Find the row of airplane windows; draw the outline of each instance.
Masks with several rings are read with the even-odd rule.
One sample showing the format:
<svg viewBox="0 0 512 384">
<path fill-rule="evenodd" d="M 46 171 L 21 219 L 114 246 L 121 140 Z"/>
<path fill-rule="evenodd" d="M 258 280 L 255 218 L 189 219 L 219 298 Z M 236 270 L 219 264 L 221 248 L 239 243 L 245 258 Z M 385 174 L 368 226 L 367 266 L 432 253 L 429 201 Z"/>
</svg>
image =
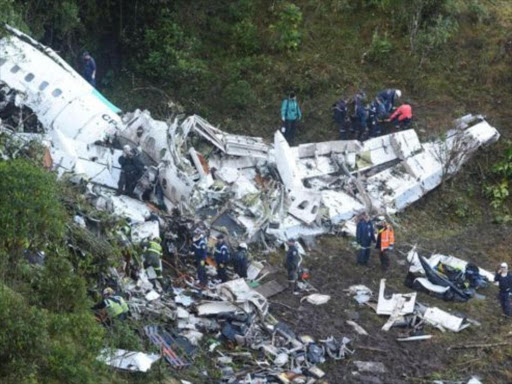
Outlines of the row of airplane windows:
<svg viewBox="0 0 512 384">
<path fill-rule="evenodd" d="M 57 97 L 61 95 L 62 94 L 62 90 L 58 88 L 55 88 L 51 93 L 52 97 Z M 29 73 L 23 78 L 27 82 L 31 82 L 34 80 L 35 76 L 33 73 Z M 44 91 L 49 85 L 50 84 L 46 81 L 42 81 L 38 88 L 39 88 L 40 91 Z M 10 70 L 11 73 L 16 73 L 20 71 L 21 67 L 15 64 Z M 6 59 L 0 59 L 0 67 L 2 67 L 2 65 L 6 63 Z"/>
</svg>

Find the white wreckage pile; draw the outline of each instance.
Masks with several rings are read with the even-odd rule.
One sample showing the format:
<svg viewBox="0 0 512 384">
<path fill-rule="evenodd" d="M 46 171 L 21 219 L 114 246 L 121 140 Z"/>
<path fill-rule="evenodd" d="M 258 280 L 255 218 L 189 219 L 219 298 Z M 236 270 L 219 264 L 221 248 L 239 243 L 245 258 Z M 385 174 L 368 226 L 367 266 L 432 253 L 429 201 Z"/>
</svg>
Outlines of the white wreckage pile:
<svg viewBox="0 0 512 384">
<path fill-rule="evenodd" d="M 364 211 L 379 214 L 392 214 L 405 208 L 439 185 L 445 177 L 453 175 L 478 147 L 496 142 L 500 134 L 480 116 L 467 115 L 456 121 L 455 128 L 447 132 L 444 138 L 421 144 L 415 130 L 407 130 L 364 141 L 335 141 L 305 144 L 291 148 L 280 133 L 276 131 L 272 145 L 260 138 L 229 134 L 214 127 L 197 115 L 168 122 L 154 120 L 146 110 L 123 114 L 84 80 L 53 51 L 13 28 L 6 27 L 7 36 L 0 40 L 0 114 L 2 130 L 25 140 L 39 139 L 48 146 L 52 165 L 61 174 L 70 173 L 90 184 L 90 196 L 95 198 L 97 206 L 140 222 L 145 218 L 134 199 L 114 197 L 121 170 L 118 160 L 122 153 L 121 148 L 127 144 L 138 148 L 147 169 L 135 189 L 135 195 L 168 210 L 176 208 L 183 213 L 203 220 L 208 227 L 227 234 L 236 241 L 282 242 L 291 237 L 296 238 L 314 236 L 340 230 L 355 233 L 354 217 Z"/>
<path fill-rule="evenodd" d="M 369 288 L 363 285 L 352 286 L 347 290 L 348 294 L 353 295 L 355 300 L 362 305 L 367 305 L 373 309 L 378 315 L 385 316 L 390 316 L 382 328 L 383 331 L 389 331 L 393 326 L 404 330 L 396 340 L 400 342 L 427 340 L 434 336 L 425 333 L 425 326 L 430 326 L 436 328 L 442 332 L 450 331 L 455 332 L 459 332 L 472 325 L 480 326 L 479 322 L 461 315 L 455 315 L 436 307 L 429 307 L 420 303 L 416 299 L 418 293 L 397 294 L 385 295 L 386 284 L 386 279 L 381 279 L 377 303 L 373 298 L 373 293 Z M 368 333 L 356 323 L 351 321 L 349 324 L 361 335 L 367 335 Z"/>
<path fill-rule="evenodd" d="M 256 280 L 237 279 L 218 284 L 207 290 L 201 290 L 185 278 L 175 280 L 169 289 L 161 289 L 159 284 L 149 279 L 151 272 L 142 270 L 136 281 L 123 274 L 112 268 L 109 280 L 117 286 L 117 291 L 125 296 L 132 317 L 143 324 L 145 336 L 161 351 L 160 355 L 120 350 L 104 350 L 97 360 L 122 370 L 146 372 L 156 360 L 162 358 L 175 369 L 184 369 L 192 365 L 200 347 L 208 351 L 214 358 L 215 363 L 222 374 L 222 379 L 217 382 L 238 384 L 261 383 L 314 383 L 325 374 L 318 366 L 328 359 L 342 360 L 355 352 L 349 347 L 350 340 L 344 337 L 338 340 L 333 337 L 318 341 L 308 336 L 299 336 L 286 324 L 275 319 L 270 313 L 267 299 L 248 284 Z M 263 277 L 266 273 L 263 268 L 253 268 L 250 273 L 254 279 Z M 221 342 L 229 348 L 220 348 Z M 206 341 L 207 335 L 214 336 Z"/>
</svg>

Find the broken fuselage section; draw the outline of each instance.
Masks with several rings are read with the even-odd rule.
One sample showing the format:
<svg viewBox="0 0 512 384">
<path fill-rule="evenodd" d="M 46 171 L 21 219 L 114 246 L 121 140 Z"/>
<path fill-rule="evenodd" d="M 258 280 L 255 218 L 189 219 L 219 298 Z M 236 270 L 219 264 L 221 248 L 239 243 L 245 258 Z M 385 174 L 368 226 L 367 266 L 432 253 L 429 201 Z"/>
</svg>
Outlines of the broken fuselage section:
<svg viewBox="0 0 512 384">
<path fill-rule="evenodd" d="M 355 232 L 354 216 L 364 211 L 376 214 L 392 214 L 405 208 L 439 185 L 445 178 L 453 175 L 478 147 L 498 141 L 499 133 L 480 116 L 467 115 L 456 121 L 455 127 L 438 140 L 421 144 L 415 130 L 407 130 L 364 141 L 334 141 L 304 144 L 291 148 L 279 131 L 271 144 L 261 138 L 230 134 L 220 130 L 196 115 L 167 122 L 153 119 L 147 110 L 123 113 L 92 87 L 53 51 L 13 28 L 6 27 L 7 36 L 0 40 L 0 95 L 12 105 L 30 110 L 37 118 L 45 133 L 37 134 L 50 148 L 54 168 L 61 174 L 71 173 L 90 183 L 105 207 L 114 206 L 113 199 L 120 173 L 119 158 L 123 144 L 138 146 L 150 171 L 146 182 L 167 209 L 176 208 L 205 222 L 208 227 L 227 234 L 238 241 L 283 241 L 287 238 L 321 235 L 341 228 L 351 233 Z M 4 131 L 19 129 L 3 124 Z"/>
</svg>

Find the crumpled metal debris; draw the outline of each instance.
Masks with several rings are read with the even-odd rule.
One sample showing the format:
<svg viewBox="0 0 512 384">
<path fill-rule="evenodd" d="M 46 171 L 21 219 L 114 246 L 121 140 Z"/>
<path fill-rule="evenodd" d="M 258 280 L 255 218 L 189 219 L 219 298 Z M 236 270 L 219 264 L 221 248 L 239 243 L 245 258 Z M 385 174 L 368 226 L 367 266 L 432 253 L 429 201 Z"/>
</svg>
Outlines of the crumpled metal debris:
<svg viewBox="0 0 512 384">
<path fill-rule="evenodd" d="M 140 352 L 127 351 L 122 349 L 113 350 L 107 349 L 103 349 L 97 359 L 97 360 L 116 368 L 133 372 L 147 372 L 151 367 L 153 363 L 160 359 L 160 354 L 148 354 Z"/>
<path fill-rule="evenodd" d="M 129 144 L 138 148 L 144 156 L 148 172 L 138 186 L 137 194 L 168 210 L 177 209 L 191 215 L 202 215 L 207 226 L 228 234 L 239 241 L 283 242 L 287 239 L 320 235 L 342 228 L 350 234 L 355 230 L 353 218 L 364 210 L 379 214 L 391 214 L 404 209 L 440 184 L 446 177 L 455 174 L 480 146 L 495 143 L 500 134 L 480 116 L 466 115 L 455 122 L 455 128 L 447 132 L 444 138 L 421 144 L 415 130 L 407 130 L 371 139 L 361 143 L 357 141 L 335 141 L 303 144 L 291 148 L 280 132 L 276 132 L 272 143 L 266 143 L 262 138 L 228 134 L 196 115 L 176 119 L 169 123 L 153 119 L 148 111 L 139 110 L 123 114 L 88 83 L 51 49 L 42 45 L 15 29 L 5 26 L 7 37 L 0 39 L 0 49 L 5 53 L 0 74 L 1 92 L 11 95 L 18 106 L 32 110 L 46 134 L 54 168 L 61 174 L 70 173 L 101 188 L 92 193 L 99 205 L 119 214 L 112 191 L 116 189 L 121 170 L 118 160 L 123 144 Z M 145 221 L 129 209 L 123 212 L 139 222 Z"/>
</svg>

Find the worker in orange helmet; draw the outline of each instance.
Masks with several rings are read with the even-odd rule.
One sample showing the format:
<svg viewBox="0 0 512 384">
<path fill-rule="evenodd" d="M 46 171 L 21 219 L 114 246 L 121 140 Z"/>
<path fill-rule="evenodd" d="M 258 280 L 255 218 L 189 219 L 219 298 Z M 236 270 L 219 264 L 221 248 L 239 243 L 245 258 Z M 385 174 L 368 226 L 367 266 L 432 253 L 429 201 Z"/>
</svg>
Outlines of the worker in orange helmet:
<svg viewBox="0 0 512 384">
<path fill-rule="evenodd" d="M 381 252 L 379 253 L 382 269 L 385 271 L 389 270 L 390 264 L 390 252 L 393 250 L 395 242 L 394 230 L 392 226 L 382 217 L 380 223 L 377 225 L 378 231 L 376 247 Z"/>
</svg>

